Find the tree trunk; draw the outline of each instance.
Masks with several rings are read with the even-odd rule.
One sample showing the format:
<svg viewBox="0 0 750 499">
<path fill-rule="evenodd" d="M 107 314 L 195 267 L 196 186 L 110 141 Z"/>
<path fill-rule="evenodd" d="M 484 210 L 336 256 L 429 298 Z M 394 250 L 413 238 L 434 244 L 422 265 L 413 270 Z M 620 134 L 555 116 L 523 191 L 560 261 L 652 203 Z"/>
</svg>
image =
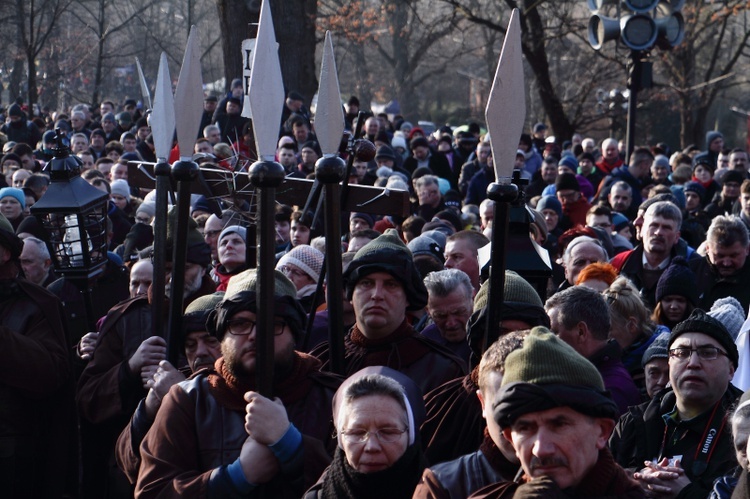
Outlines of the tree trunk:
<svg viewBox="0 0 750 499">
<path fill-rule="evenodd" d="M 105 0 L 99 0 L 98 34 L 100 34 L 97 46 L 97 54 L 95 67 L 94 86 L 94 90 L 92 98 L 92 105 L 96 106 L 100 103 L 103 74 L 103 62 L 105 38 L 104 36 L 105 30 Z"/>
<path fill-rule="evenodd" d="M 414 68 L 410 65 L 409 39 L 406 35 L 409 29 L 408 22 L 410 5 L 402 2 L 392 2 L 392 8 L 389 12 L 389 24 L 393 32 L 392 41 L 392 49 L 396 90 L 402 115 L 409 120 L 415 120 L 420 114 L 412 77 Z"/>
<path fill-rule="evenodd" d="M 549 64 L 544 42 L 545 38 L 545 26 L 536 7 L 537 0 L 523 0 L 525 15 L 521 15 L 522 31 L 522 51 L 535 75 L 539 96 L 550 123 L 555 136 L 560 139 L 569 139 L 575 131 L 573 126 L 568 117 L 558 96 L 550 76 Z"/>
<path fill-rule="evenodd" d="M 305 103 L 309 105 L 318 87 L 317 74 L 315 64 L 317 4 L 316 0 L 275 0 L 270 3 L 279 50 L 283 82 L 286 91 L 296 90 L 305 97 Z"/>
<path fill-rule="evenodd" d="M 250 23 L 257 23 L 259 11 L 250 11 L 246 6 L 246 2 L 226 0 L 216 0 L 218 13 L 224 66 L 225 90 L 229 91 L 232 79 L 242 77 L 242 65 L 243 59 L 241 49 L 241 42 L 250 36 Z"/>
<path fill-rule="evenodd" d="M 14 103 L 15 99 L 21 96 L 21 83 L 23 79 L 23 74 L 25 66 L 25 59 L 21 55 L 15 58 L 12 71 L 10 77 L 9 85 L 8 87 L 10 103 Z"/>
<path fill-rule="evenodd" d="M 279 56 L 285 91 L 295 90 L 301 93 L 309 104 L 318 87 L 315 64 L 315 25 L 317 13 L 317 4 L 315 0 L 271 0 L 271 9 L 277 42 L 279 43 Z M 225 76 L 227 81 L 227 92 L 233 78 L 242 77 L 242 61 L 241 42 L 256 31 L 249 23 L 258 23 L 260 2 L 251 2 L 251 9 L 247 8 L 247 2 L 241 2 L 225 0 L 216 0 L 220 23 Z"/>
</svg>

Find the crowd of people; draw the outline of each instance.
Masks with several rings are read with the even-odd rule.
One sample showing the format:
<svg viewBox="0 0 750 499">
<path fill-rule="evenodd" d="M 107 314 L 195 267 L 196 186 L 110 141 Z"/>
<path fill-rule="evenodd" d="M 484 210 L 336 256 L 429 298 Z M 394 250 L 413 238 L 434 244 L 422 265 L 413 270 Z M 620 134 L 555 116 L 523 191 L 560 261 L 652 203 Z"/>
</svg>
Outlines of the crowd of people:
<svg viewBox="0 0 750 499">
<path fill-rule="evenodd" d="M 129 164 L 156 161 L 148 117 L 133 100 L 76 106 L 69 111 L 33 117 L 19 101 L 3 111 L 0 204 L 0 336 L 6 346 L 0 354 L 0 483 L 5 497 L 42 498 L 212 497 L 337 498 L 564 498 L 749 498 L 747 448 L 750 425 L 750 367 L 747 312 L 750 305 L 750 164 L 743 148 L 728 148 L 720 132 L 709 131 L 705 146 L 673 152 L 666 143 L 637 148 L 627 156 L 616 138 L 555 140 L 542 122 L 520 137 L 514 166 L 523 182 L 521 204 L 532 246 L 552 263 L 546 283 L 505 269 L 499 324 L 488 324 L 489 288 L 487 250 L 493 235 L 494 206 L 486 191 L 495 178 L 490 136 L 477 123 L 426 131 L 398 116 L 363 114 L 354 96 L 345 103 L 346 130 L 375 145 L 373 159 L 352 156 L 348 182 L 404 191 L 410 200 L 410 216 L 364 211 L 347 213 L 340 241 L 319 231 L 303 204 L 276 206 L 274 292 L 269 309 L 261 309 L 256 265 L 248 261 L 249 209 L 234 199 L 192 195 L 183 289 L 170 290 L 175 216 L 167 221 L 167 267 L 153 268 L 155 191 L 128 182 Z M 77 158 L 82 178 L 109 195 L 107 266 L 83 288 L 55 271 L 46 232 L 28 209 L 45 194 L 58 136 Z M 236 79 L 226 97 L 207 96 L 193 159 L 204 168 L 242 172 L 256 159 L 253 122 L 241 116 L 242 82 Z M 289 92 L 284 103 L 276 158 L 290 178 L 312 178 L 321 155 L 312 116 L 300 94 Z M 154 272 L 166 273 L 166 295 L 181 293 L 185 303 L 178 355 L 167 358 L 167 331 L 152 330 L 154 314 L 167 314 L 168 304 L 153 301 Z M 331 325 L 325 294 L 325 248 L 331 243 L 342 248 L 341 324 Z M 256 333 L 262 317 L 273 322 L 272 396 L 259 392 Z M 332 373 L 337 346 L 328 329 L 339 329 L 344 351 L 342 373 Z M 175 142 L 172 159 L 186 155 Z"/>
</svg>

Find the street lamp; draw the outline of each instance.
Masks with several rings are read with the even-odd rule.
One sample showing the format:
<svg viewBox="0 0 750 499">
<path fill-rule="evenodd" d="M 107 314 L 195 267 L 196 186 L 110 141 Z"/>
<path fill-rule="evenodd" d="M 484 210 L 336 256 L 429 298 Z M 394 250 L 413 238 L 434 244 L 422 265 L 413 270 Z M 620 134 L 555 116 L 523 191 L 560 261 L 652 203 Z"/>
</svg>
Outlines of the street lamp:
<svg viewBox="0 0 750 499">
<path fill-rule="evenodd" d="M 681 11 L 685 0 L 587 0 L 588 7 L 592 12 L 588 26 L 588 41 L 595 50 L 600 50 L 608 40 L 618 40 L 631 50 L 631 62 L 629 69 L 628 89 L 630 92 L 628 102 L 628 121 L 626 142 L 627 160 L 634 148 L 635 118 L 638 90 L 651 88 L 651 64 L 649 60 L 649 53 L 654 46 L 664 50 L 670 50 L 681 43 L 685 33 L 684 20 Z"/>
<path fill-rule="evenodd" d="M 48 236 L 46 242 L 56 273 L 70 279 L 80 286 L 102 273 L 107 262 L 107 227 L 108 195 L 85 181 L 80 175 L 81 162 L 79 158 L 70 155 L 70 149 L 64 144 L 62 131 L 58 128 L 56 132 L 57 147 L 53 150 L 53 158 L 48 166 L 51 182 L 46 192 L 30 210 L 43 226 Z"/>
</svg>

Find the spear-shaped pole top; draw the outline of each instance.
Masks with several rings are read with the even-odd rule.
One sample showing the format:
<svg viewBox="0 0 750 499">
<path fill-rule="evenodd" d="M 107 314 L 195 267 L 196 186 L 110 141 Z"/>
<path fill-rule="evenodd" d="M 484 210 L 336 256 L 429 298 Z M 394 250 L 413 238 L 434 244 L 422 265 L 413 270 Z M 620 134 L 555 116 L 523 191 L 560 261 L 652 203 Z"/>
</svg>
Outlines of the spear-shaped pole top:
<svg viewBox="0 0 750 499">
<path fill-rule="evenodd" d="M 324 155 L 332 155 L 338 152 L 344 128 L 344 118 L 331 33 L 327 31 L 326 33 L 321 68 L 315 122 L 316 133 Z"/>
<path fill-rule="evenodd" d="M 518 9 L 513 9 L 504 41 L 491 91 L 488 100 L 485 116 L 490 137 L 497 183 L 509 183 L 512 176 L 515 157 L 520 137 L 522 133 L 526 114 L 526 109 L 521 40 L 520 14 Z"/>
<path fill-rule="evenodd" d="M 248 93 L 255 126 L 253 127 L 259 159 L 265 161 L 274 161 L 282 109 L 284 104 L 284 89 L 278 53 L 278 45 L 276 41 L 269 0 L 263 0 L 261 9 Z"/>
</svg>

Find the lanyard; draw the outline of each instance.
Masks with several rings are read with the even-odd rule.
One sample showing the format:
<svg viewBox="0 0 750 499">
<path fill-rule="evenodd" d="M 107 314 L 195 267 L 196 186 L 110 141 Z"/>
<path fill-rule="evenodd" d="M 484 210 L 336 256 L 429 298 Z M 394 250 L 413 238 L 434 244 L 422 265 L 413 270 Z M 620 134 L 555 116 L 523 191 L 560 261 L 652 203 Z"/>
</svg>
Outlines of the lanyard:
<svg viewBox="0 0 750 499">
<path fill-rule="evenodd" d="M 693 476 L 701 476 L 706 470 L 726 423 L 726 418 L 723 412 L 718 410 L 721 405 L 721 399 L 714 407 L 710 417 L 708 423 L 704 429 L 703 434 L 700 440 L 701 444 L 696 449 L 693 460 L 692 470 Z M 663 454 L 667 443 L 668 426 L 666 423 L 660 453 L 660 458 L 664 458 Z"/>
</svg>

